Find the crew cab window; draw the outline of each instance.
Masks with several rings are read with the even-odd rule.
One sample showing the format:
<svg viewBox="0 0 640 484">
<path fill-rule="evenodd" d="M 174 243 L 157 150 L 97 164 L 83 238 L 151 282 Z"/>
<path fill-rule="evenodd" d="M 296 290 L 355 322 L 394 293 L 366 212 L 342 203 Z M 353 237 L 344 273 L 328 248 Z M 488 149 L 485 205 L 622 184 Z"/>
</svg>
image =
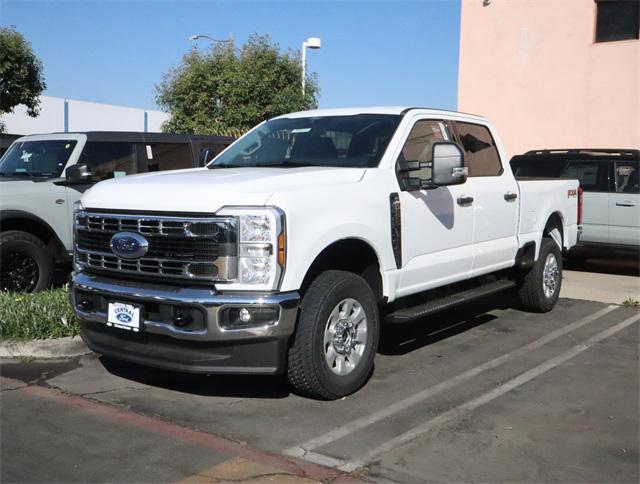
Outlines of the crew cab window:
<svg viewBox="0 0 640 484">
<path fill-rule="evenodd" d="M 441 141 L 445 141 L 449 138 L 446 126 L 441 122 L 433 120 L 419 120 L 414 125 L 407 139 L 404 144 L 397 161 L 413 161 L 430 162 L 433 158 L 433 143 Z M 414 172 L 410 175 L 423 179 L 430 179 L 432 176 L 432 168 L 423 168 Z"/>
<path fill-rule="evenodd" d="M 145 149 L 147 161 L 147 168 L 150 172 L 155 171 L 174 170 L 194 167 L 190 145 L 185 143 L 152 143 L 145 145 Z"/>
<path fill-rule="evenodd" d="M 616 192 L 621 193 L 633 193 L 637 194 L 640 193 L 639 168 L 640 167 L 638 163 L 616 162 L 615 171 L 615 184 Z"/>
<path fill-rule="evenodd" d="M 607 172 L 609 164 L 605 162 L 589 161 L 569 161 L 561 172 L 560 177 L 567 178 L 578 179 L 584 191 L 597 192 L 609 192 Z"/>
<path fill-rule="evenodd" d="M 460 143 L 465 153 L 465 162 L 469 172 L 468 176 L 472 177 L 487 176 L 496 176 L 502 174 L 502 167 L 499 155 L 492 136 L 489 130 L 486 126 L 476 124 L 461 122 L 455 123 Z"/>
<path fill-rule="evenodd" d="M 134 174 L 139 172 L 138 161 L 138 151 L 135 143 L 123 142 L 87 142 L 79 159 L 78 164 L 86 164 L 88 168 L 91 172 L 93 181 L 99 181 L 119 176 Z"/>
</svg>

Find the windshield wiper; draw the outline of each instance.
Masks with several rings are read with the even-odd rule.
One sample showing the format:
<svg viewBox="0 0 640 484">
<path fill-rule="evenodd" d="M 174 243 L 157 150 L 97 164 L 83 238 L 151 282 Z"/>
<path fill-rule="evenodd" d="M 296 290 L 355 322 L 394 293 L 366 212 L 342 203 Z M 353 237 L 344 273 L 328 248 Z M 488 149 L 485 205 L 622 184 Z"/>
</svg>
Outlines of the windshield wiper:
<svg viewBox="0 0 640 484">
<path fill-rule="evenodd" d="M 281 161 L 283 162 L 265 163 L 257 163 L 253 166 L 258 167 L 276 167 L 280 168 L 285 167 L 293 167 L 291 168 L 300 167 L 304 167 L 315 166 L 310 164 L 304 163 L 295 162 Z"/>
<path fill-rule="evenodd" d="M 315 166 L 305 163 L 292 162 L 284 161 L 280 161 L 276 162 L 257 163 L 249 165 L 239 165 L 227 164 L 211 165 L 207 168 L 211 169 L 232 168 L 248 168 L 265 167 L 269 167 L 288 168 Z"/>
<path fill-rule="evenodd" d="M 13 175 L 27 176 L 32 177 L 49 177 L 54 176 L 54 173 L 49 172 L 35 171 L 28 171 L 24 172 L 14 172 Z"/>
</svg>

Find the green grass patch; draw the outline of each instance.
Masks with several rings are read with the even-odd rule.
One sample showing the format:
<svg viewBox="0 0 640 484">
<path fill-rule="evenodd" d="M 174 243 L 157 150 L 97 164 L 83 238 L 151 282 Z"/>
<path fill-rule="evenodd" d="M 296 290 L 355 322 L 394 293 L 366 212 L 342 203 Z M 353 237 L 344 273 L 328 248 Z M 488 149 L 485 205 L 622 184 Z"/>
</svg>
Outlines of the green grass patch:
<svg viewBox="0 0 640 484">
<path fill-rule="evenodd" d="M 0 292 L 0 340 L 27 340 L 57 338 L 77 335 L 80 329 L 79 321 L 73 312 L 69 303 L 67 287 L 65 287 L 45 291 L 34 294 L 25 294 Z"/>
</svg>

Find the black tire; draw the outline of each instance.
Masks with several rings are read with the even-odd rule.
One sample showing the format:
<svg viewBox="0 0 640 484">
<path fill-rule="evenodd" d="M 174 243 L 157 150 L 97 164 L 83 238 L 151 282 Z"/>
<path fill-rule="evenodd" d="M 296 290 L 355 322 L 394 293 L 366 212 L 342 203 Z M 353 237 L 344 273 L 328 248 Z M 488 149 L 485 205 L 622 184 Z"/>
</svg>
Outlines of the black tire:
<svg viewBox="0 0 640 484">
<path fill-rule="evenodd" d="M 0 290 L 16 292 L 36 292 L 46 289 L 49 285 L 53 269 L 53 261 L 43 241 L 30 233 L 12 230 L 0 233 Z"/>
<path fill-rule="evenodd" d="M 331 270 L 321 274 L 311 283 L 302 300 L 297 327 L 288 355 L 288 380 L 298 393 L 314 398 L 332 400 L 351 394 L 361 388 L 372 373 L 374 357 L 377 351 L 380 324 L 378 308 L 373 291 L 363 278 L 350 272 Z M 353 299 L 359 304 L 366 318 L 366 336 L 362 355 L 349 374 L 342 375 L 336 374 L 335 366 L 332 370 L 325 356 L 325 331 L 329 325 L 329 319 L 333 311 L 347 299 Z"/>
<path fill-rule="evenodd" d="M 518 291 L 518 297 L 522 308 L 528 311 L 543 313 L 552 310 L 556 303 L 560 292 L 562 280 L 562 255 L 559 247 L 553 239 L 545 237 L 542 241 L 538 259 L 534 265 L 524 276 Z M 545 278 L 544 274 L 545 266 L 549 257 L 555 257 L 555 261 L 557 265 L 557 272 L 554 276 L 555 283 L 555 287 L 550 295 L 545 294 Z"/>
</svg>

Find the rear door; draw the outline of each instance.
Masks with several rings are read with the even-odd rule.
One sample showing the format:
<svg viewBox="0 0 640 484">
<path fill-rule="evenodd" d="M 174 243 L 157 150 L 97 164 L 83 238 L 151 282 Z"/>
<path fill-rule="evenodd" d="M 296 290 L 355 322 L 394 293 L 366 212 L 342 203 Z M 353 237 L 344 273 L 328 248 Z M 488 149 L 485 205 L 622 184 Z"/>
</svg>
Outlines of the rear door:
<svg viewBox="0 0 640 484">
<path fill-rule="evenodd" d="M 586 160 L 584 161 L 569 161 L 561 172 L 560 177 L 578 179 L 583 190 L 583 203 L 582 234 L 580 238 L 581 243 L 609 243 L 609 206 L 610 202 L 609 185 L 609 178 L 613 163 L 605 161 Z"/>
<path fill-rule="evenodd" d="M 472 183 L 474 190 L 473 209 L 474 213 L 472 277 L 511 266 L 518 244 L 516 235 L 519 203 L 518 196 L 519 190 L 515 179 L 509 170 L 505 170 L 496 145 L 488 127 L 480 124 L 456 121 L 455 128 L 458 143 L 462 146 L 465 156 L 465 163 L 468 168 L 469 174 L 467 183 Z"/>
<path fill-rule="evenodd" d="M 614 183 L 614 189 L 609 197 L 609 243 L 623 245 L 640 245 L 640 211 L 639 168 L 639 162 L 620 162 L 615 162 L 613 175 Z"/>
</svg>

